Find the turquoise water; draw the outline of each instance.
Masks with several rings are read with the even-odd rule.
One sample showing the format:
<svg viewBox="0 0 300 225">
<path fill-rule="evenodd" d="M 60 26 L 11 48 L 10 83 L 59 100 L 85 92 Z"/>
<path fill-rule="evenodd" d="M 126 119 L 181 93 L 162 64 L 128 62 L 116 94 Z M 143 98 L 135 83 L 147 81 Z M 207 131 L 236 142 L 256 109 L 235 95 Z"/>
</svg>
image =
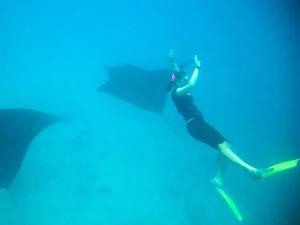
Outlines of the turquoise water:
<svg viewBox="0 0 300 225">
<path fill-rule="evenodd" d="M 103 65 L 134 64 L 147 69 L 168 68 L 168 51 L 175 47 L 178 61 L 190 60 L 196 52 L 202 61 L 202 71 L 194 93 L 198 105 L 207 120 L 223 133 L 234 145 L 237 153 L 253 165 L 263 167 L 299 156 L 299 74 L 300 70 L 299 29 L 297 5 L 291 5 L 285 1 L 232 0 L 228 1 L 213 0 L 208 2 L 191 0 L 159 1 L 124 1 L 106 2 L 89 0 L 83 1 L 28 1 L 12 0 L 0 2 L 0 108 L 29 108 L 59 115 L 69 118 L 64 122 L 55 124 L 42 132 L 32 143 L 22 167 L 11 188 L 17 200 L 17 205 L 4 190 L 0 190 L 0 225 L 62 225 L 66 224 L 85 225 L 149 224 L 178 225 L 225 225 L 238 223 L 210 183 L 214 173 L 215 151 L 203 144 L 195 141 L 187 134 L 183 120 L 176 112 L 172 102 L 168 101 L 163 117 L 140 109 L 109 95 L 97 92 L 97 87 L 108 79 Z M 298 170 L 264 181 L 254 181 L 237 167 L 231 166 L 226 174 L 225 185 L 236 201 L 245 219 L 244 224 L 259 225 L 298 224 L 300 203 L 297 194 L 300 187 Z"/>
</svg>

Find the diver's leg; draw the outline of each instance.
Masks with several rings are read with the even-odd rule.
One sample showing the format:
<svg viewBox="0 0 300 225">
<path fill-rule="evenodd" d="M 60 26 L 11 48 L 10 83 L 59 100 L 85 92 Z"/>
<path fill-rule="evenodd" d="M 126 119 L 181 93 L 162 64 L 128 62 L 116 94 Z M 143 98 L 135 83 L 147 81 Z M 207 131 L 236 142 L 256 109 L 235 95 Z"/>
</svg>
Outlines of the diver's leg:
<svg viewBox="0 0 300 225">
<path fill-rule="evenodd" d="M 200 117 L 193 120 L 187 124 L 187 127 L 190 135 L 196 139 L 207 144 L 212 147 L 220 151 L 221 155 L 223 155 L 227 160 L 231 161 L 240 166 L 251 174 L 255 176 L 258 175 L 258 170 L 245 162 L 235 154 L 232 150 L 230 145 L 222 135 L 222 134 L 217 131 L 216 129 L 206 122 L 204 120 L 202 117 Z"/>
<path fill-rule="evenodd" d="M 254 167 L 248 164 L 244 161 L 232 151 L 231 147 L 228 142 L 224 141 L 224 142 L 218 145 L 218 147 L 221 153 L 228 159 L 241 167 L 250 173 L 254 175 L 257 173 L 257 169 Z"/>
<path fill-rule="evenodd" d="M 218 186 L 221 187 L 223 186 L 223 181 L 224 173 L 226 169 L 228 164 L 228 160 L 224 155 L 220 153 L 217 157 L 216 162 L 216 176 L 212 179 L 212 183 L 213 183 Z"/>
</svg>

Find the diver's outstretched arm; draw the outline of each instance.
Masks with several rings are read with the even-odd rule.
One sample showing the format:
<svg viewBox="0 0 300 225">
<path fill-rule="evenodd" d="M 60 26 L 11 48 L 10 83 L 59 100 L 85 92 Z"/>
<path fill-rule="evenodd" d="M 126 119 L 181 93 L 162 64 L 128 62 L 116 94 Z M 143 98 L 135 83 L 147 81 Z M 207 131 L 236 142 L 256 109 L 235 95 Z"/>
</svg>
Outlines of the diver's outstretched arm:
<svg viewBox="0 0 300 225">
<path fill-rule="evenodd" d="M 194 58 L 195 68 L 191 77 L 189 81 L 189 84 L 187 84 L 193 87 L 196 83 L 197 79 L 198 79 L 199 71 L 201 64 L 199 59 L 197 55 L 195 55 Z"/>
<path fill-rule="evenodd" d="M 168 55 L 169 57 L 169 61 L 173 72 L 180 72 L 180 69 L 177 65 L 174 60 L 175 52 L 175 50 L 173 49 L 171 50 L 170 50 Z"/>
<path fill-rule="evenodd" d="M 181 95 L 183 95 L 191 91 L 194 87 L 197 81 L 199 73 L 200 65 L 201 67 L 200 61 L 197 55 L 194 56 L 195 68 L 192 75 L 189 80 L 187 84 L 184 86 L 176 89 L 176 94 Z"/>
</svg>

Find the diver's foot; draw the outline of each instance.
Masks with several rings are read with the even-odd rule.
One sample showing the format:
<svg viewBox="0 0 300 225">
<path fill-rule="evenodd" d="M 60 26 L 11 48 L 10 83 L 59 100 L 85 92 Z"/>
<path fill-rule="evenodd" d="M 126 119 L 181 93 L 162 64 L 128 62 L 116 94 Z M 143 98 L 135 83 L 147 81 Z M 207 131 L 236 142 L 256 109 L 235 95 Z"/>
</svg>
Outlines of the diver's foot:
<svg viewBox="0 0 300 225">
<path fill-rule="evenodd" d="M 219 177 L 214 177 L 211 181 L 211 183 L 215 185 L 216 187 L 223 188 L 223 180 Z"/>
<path fill-rule="evenodd" d="M 249 171 L 248 171 L 250 175 L 253 179 L 261 179 L 263 178 L 263 174 L 270 172 L 274 169 L 272 168 L 265 168 L 261 169 L 257 169 Z"/>
</svg>

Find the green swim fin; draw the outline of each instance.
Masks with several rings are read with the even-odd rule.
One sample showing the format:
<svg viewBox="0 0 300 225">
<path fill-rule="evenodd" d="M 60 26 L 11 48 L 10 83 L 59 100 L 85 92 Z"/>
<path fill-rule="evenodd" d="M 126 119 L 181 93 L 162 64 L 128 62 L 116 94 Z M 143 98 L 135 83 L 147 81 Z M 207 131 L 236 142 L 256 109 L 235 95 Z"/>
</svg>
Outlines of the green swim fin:
<svg viewBox="0 0 300 225">
<path fill-rule="evenodd" d="M 292 160 L 276 164 L 269 167 L 264 171 L 266 172 L 262 172 L 261 177 L 262 179 L 267 178 L 278 174 L 285 171 L 295 168 L 299 165 L 300 159 L 300 158 L 299 158 Z"/>
<path fill-rule="evenodd" d="M 216 189 L 217 191 L 220 195 L 225 201 L 226 203 L 229 207 L 232 212 L 237 220 L 240 222 L 244 221 L 243 220 L 243 217 L 240 212 L 232 198 L 231 199 L 230 195 L 225 192 L 223 188 L 216 186 Z"/>
</svg>

